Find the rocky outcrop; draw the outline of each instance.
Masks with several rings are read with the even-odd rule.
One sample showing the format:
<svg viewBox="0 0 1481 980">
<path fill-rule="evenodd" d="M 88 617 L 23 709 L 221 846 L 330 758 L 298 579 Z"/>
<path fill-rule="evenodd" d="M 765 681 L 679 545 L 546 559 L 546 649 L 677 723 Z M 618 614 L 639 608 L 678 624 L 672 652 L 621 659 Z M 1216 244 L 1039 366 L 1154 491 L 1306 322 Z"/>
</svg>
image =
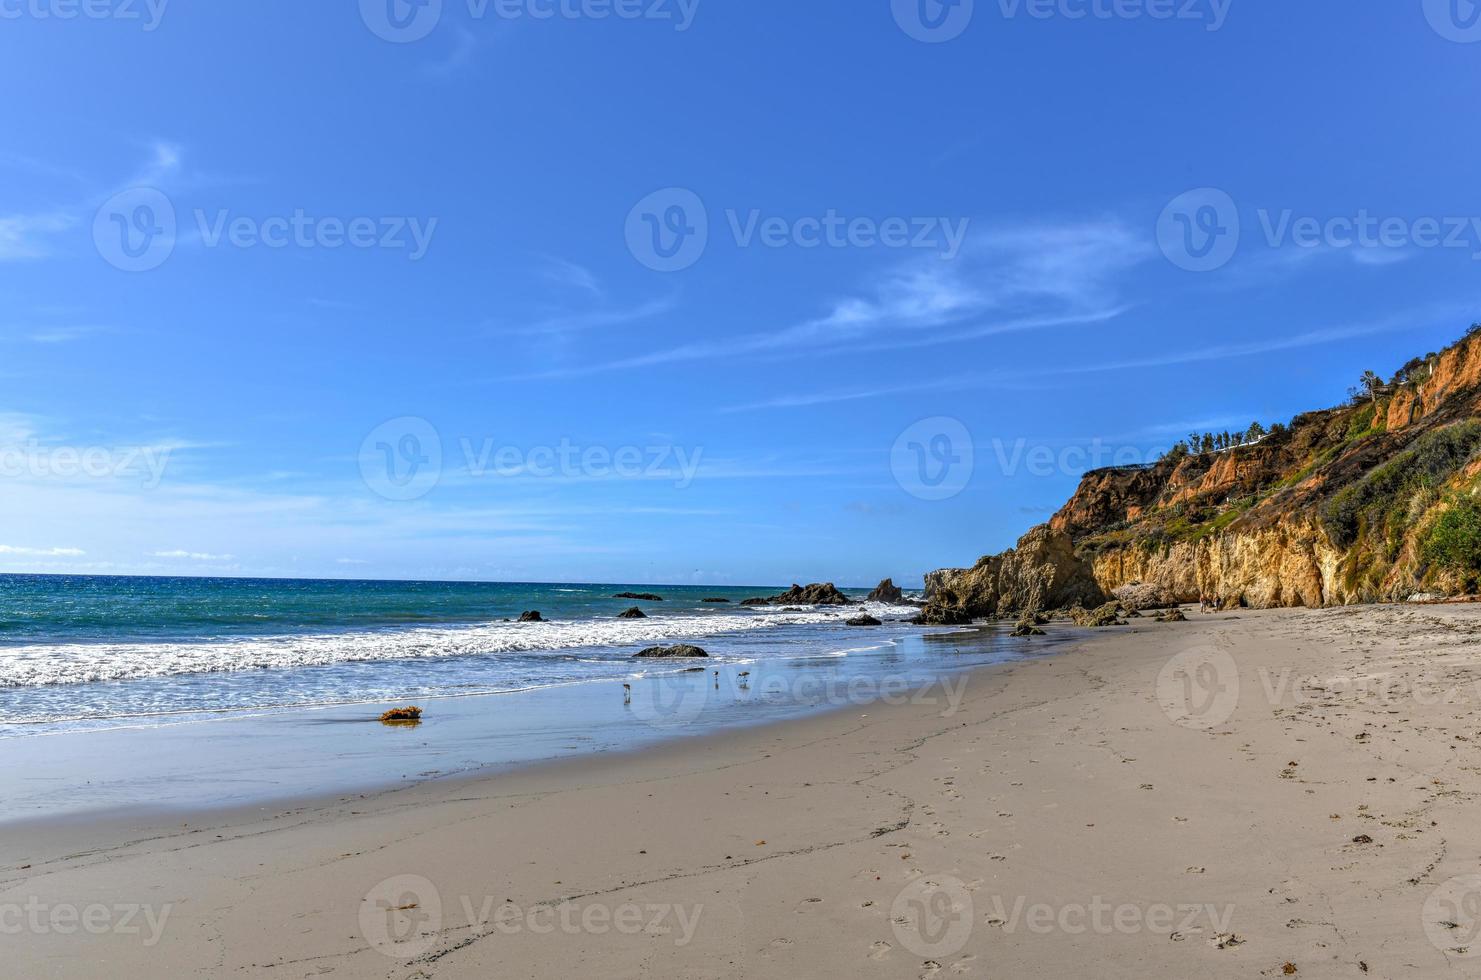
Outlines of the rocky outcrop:
<svg viewBox="0 0 1481 980">
<path fill-rule="evenodd" d="M 867 600 L 871 602 L 877 602 L 891 604 L 899 604 L 903 598 L 903 590 L 895 586 L 891 578 L 886 578 L 868 595 Z"/>
<path fill-rule="evenodd" d="M 755 598 L 744 600 L 742 605 L 749 606 L 776 605 L 849 605 L 853 602 L 831 583 L 815 584 L 804 586 L 794 584 L 788 591 L 768 598 Z"/>
<path fill-rule="evenodd" d="M 853 627 L 876 627 L 882 625 L 881 621 L 870 615 L 865 614 L 846 620 L 846 625 Z"/>
<path fill-rule="evenodd" d="M 524 623 L 532 623 L 545 622 L 539 611 L 525 611 L 519 617 L 517 622 Z"/>
<path fill-rule="evenodd" d="M 644 619 L 648 617 L 641 608 L 636 607 L 632 607 L 619 614 L 617 618 L 622 619 Z"/>
<path fill-rule="evenodd" d="M 1077 554 L 1072 540 L 1067 533 L 1044 526 L 1032 530 L 1019 541 L 1016 548 L 1000 555 L 985 557 L 972 568 L 953 575 L 940 574 L 929 605 L 960 609 L 969 617 L 1002 617 L 1021 612 L 1102 603 L 1105 594 L 1095 579 L 1092 566 Z"/>
<path fill-rule="evenodd" d="M 613 598 L 639 601 L 658 602 L 664 601 L 664 597 L 650 593 L 644 593 L 622 592 L 613 596 Z"/>
<path fill-rule="evenodd" d="M 1477 327 L 1451 348 L 1410 361 L 1388 383 L 1373 385 L 1344 406 L 1306 413 L 1248 443 L 1213 452 L 1179 450 L 1150 465 L 1101 469 L 1085 474 L 1076 492 L 1045 526 L 1029 532 L 1012 551 L 982 559 L 970 569 L 946 569 L 926 575 L 928 602 L 979 616 L 1000 616 L 1031 609 L 1099 607 L 1112 595 L 1131 613 L 1208 599 L 1225 607 L 1315 607 L 1407 599 L 1414 594 L 1457 595 L 1481 588 L 1481 330 Z"/>
<path fill-rule="evenodd" d="M 731 599 L 720 597 L 703 598 L 700 602 L 707 604 L 721 604 L 730 603 Z"/>
<path fill-rule="evenodd" d="M 703 649 L 687 644 L 679 644 L 670 646 L 658 646 L 647 648 L 633 655 L 633 659 L 684 659 L 705 658 L 709 656 Z"/>
</svg>

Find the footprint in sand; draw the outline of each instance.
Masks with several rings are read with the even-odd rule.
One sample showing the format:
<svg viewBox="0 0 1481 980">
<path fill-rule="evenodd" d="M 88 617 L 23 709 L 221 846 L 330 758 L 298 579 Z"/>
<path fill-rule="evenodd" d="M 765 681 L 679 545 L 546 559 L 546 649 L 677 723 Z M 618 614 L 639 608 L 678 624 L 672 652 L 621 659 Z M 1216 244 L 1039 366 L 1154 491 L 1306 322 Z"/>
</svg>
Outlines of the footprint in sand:
<svg viewBox="0 0 1481 980">
<path fill-rule="evenodd" d="M 942 965 L 938 962 L 934 960 L 926 960 L 922 965 L 922 972 L 919 974 L 920 980 L 927 980 L 942 971 Z"/>
<path fill-rule="evenodd" d="M 971 964 L 977 957 L 972 954 L 965 954 L 955 963 L 950 968 L 950 972 L 959 975 L 969 973 L 973 968 Z"/>
<path fill-rule="evenodd" d="M 885 941 L 877 941 L 871 945 L 868 955 L 869 959 L 878 961 L 886 958 L 892 949 L 892 945 Z"/>
</svg>

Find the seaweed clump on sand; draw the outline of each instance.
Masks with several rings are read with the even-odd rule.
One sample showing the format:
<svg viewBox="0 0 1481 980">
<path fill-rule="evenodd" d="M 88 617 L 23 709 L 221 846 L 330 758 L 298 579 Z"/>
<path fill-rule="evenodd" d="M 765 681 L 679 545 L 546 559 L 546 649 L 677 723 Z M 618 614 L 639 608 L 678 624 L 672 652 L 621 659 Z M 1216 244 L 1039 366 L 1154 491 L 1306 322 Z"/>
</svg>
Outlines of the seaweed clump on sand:
<svg viewBox="0 0 1481 980">
<path fill-rule="evenodd" d="M 422 708 L 414 706 L 388 710 L 381 715 L 380 722 L 388 724 L 413 724 L 421 722 Z"/>
</svg>

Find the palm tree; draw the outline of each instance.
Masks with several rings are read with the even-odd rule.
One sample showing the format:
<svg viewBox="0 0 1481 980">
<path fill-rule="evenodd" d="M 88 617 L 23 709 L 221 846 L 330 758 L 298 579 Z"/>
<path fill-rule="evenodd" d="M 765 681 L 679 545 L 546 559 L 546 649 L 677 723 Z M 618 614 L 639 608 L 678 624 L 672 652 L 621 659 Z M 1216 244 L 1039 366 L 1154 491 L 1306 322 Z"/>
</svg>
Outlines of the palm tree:
<svg viewBox="0 0 1481 980">
<path fill-rule="evenodd" d="M 1379 389 L 1384 385 L 1381 377 L 1373 371 L 1369 370 L 1364 372 L 1360 382 L 1362 389 L 1366 391 L 1375 405 L 1377 401 Z"/>
</svg>

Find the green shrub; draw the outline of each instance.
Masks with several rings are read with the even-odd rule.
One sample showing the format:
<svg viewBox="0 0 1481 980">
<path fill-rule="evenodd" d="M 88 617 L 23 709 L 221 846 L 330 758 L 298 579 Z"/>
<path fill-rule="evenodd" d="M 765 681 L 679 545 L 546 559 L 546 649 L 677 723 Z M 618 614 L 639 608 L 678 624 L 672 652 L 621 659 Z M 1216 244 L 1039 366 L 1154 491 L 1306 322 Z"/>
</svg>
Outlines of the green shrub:
<svg viewBox="0 0 1481 980">
<path fill-rule="evenodd" d="M 1466 463 L 1481 446 L 1481 422 L 1470 420 L 1425 434 L 1409 449 L 1340 492 L 1327 504 L 1324 516 L 1328 532 L 1340 547 L 1349 547 L 1366 533 L 1378 536 L 1391 556 L 1396 553 L 1408 523 L 1408 505 L 1415 491 L 1438 487 Z"/>
<path fill-rule="evenodd" d="M 1475 498 L 1467 496 L 1459 500 L 1437 520 L 1424 539 L 1421 551 L 1425 560 L 1448 570 L 1463 572 L 1481 571 L 1481 505 Z"/>
</svg>

